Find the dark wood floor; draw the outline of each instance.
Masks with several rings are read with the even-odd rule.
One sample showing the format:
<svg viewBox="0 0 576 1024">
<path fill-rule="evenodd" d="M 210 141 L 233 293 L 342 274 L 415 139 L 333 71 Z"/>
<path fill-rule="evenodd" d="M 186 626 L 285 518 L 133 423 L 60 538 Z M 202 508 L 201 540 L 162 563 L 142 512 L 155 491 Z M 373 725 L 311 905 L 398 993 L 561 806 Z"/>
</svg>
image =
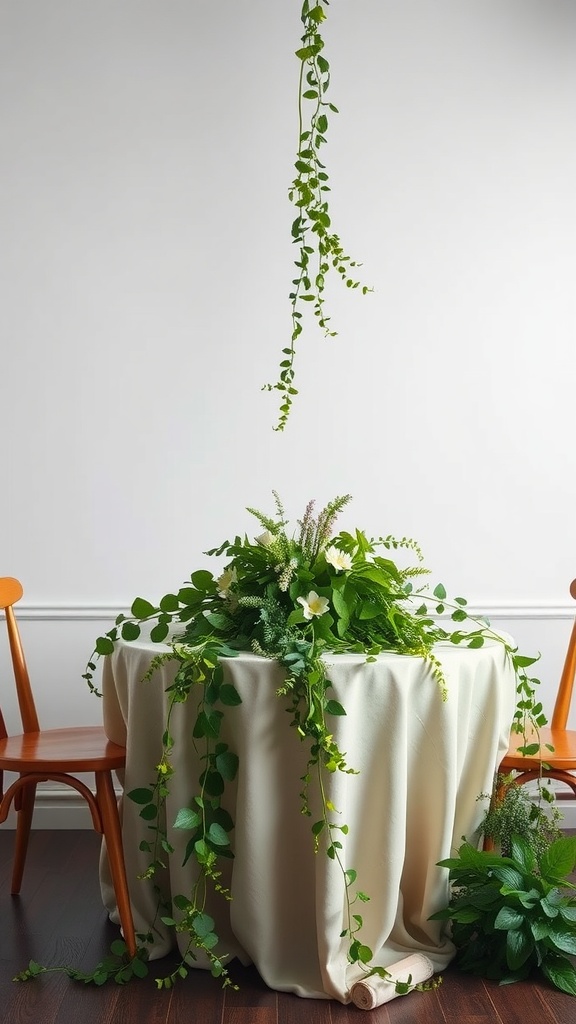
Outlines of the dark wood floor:
<svg viewBox="0 0 576 1024">
<path fill-rule="evenodd" d="M 157 991 L 152 976 L 124 987 L 111 983 L 100 988 L 71 982 L 64 974 L 48 975 L 24 984 L 12 982 L 13 976 L 32 958 L 42 963 L 71 963 L 86 970 L 94 966 L 107 952 L 118 931 L 106 919 L 99 897 L 97 870 L 99 837 L 88 831 L 40 831 L 33 833 L 22 896 L 13 899 L 8 893 L 13 833 L 0 829 L 0 1024 L 360 1024 L 463 1024 L 575 1024 L 576 1000 L 544 984 L 521 983 L 502 987 L 461 975 L 452 968 L 445 973 L 443 985 L 436 992 L 411 994 L 369 1013 L 331 1001 L 309 1000 L 267 989 L 254 969 L 231 965 L 231 973 L 240 990 L 222 992 L 218 982 L 205 972 L 195 971 L 171 991 Z"/>
</svg>

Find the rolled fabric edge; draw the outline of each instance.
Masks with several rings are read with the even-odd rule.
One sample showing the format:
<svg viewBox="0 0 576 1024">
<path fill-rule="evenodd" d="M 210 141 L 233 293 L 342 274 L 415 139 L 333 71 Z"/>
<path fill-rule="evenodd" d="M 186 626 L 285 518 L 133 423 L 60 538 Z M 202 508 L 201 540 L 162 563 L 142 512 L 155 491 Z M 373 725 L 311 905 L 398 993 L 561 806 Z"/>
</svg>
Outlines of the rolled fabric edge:
<svg viewBox="0 0 576 1024">
<path fill-rule="evenodd" d="M 374 975 L 352 985 L 350 992 L 350 998 L 353 1004 L 360 1009 L 371 1010 L 395 998 L 397 994 L 395 987 L 396 981 L 407 982 L 410 976 L 413 985 L 421 983 L 429 979 L 434 974 L 434 966 L 430 959 L 421 953 L 414 953 L 403 959 L 386 967 L 389 977 L 385 979 Z"/>
</svg>

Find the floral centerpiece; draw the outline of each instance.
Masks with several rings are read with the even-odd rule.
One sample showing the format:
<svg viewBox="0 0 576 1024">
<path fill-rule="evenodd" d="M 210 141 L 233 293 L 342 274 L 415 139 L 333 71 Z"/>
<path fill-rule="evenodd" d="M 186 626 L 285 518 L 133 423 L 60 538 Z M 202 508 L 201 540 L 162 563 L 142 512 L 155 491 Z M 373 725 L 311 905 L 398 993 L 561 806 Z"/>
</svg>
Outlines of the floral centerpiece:
<svg viewBox="0 0 576 1024">
<path fill-rule="evenodd" d="M 528 678 L 526 669 L 535 659 L 520 656 L 486 621 L 470 617 L 463 597 L 448 602 L 444 585 L 427 586 L 422 554 L 413 539 L 369 536 L 361 530 L 335 532 L 336 519 L 350 500 L 350 494 L 335 498 L 315 516 L 315 503 L 310 501 L 292 533 L 283 506 L 276 492 L 274 516 L 249 508 L 260 526 L 254 538 L 237 537 L 205 553 L 225 560 L 216 574 L 201 568 L 178 591 L 164 595 L 157 606 L 137 597 L 128 616 L 120 614 L 110 632 L 98 638 L 84 677 L 95 692 L 94 676 L 98 657 L 112 654 L 117 640 L 135 641 L 145 623 L 152 640 L 170 645 L 153 660 L 148 676 L 166 659 L 175 659 L 179 666 L 169 693 L 169 709 L 162 756 L 149 786 L 130 792 L 154 833 L 146 847 L 151 859 L 145 876 L 152 879 L 172 852 L 161 809 L 173 775 L 171 715 L 174 705 L 200 693 L 193 737 L 205 745 L 197 795 L 178 815 L 173 827 L 191 832 L 185 856 L 196 858 L 200 871 L 192 893 L 175 897 L 175 909 L 162 919 L 188 935 L 188 944 L 178 969 L 158 983 L 167 986 L 187 972 L 186 962 L 201 950 L 208 956 L 213 974 L 230 983 L 212 920 L 203 910 L 208 885 L 222 891 L 219 858 L 233 856 L 229 836 L 234 824 L 222 806 L 222 794 L 237 772 L 238 756 L 220 739 L 220 725 L 226 707 L 240 702 L 240 695 L 225 678 L 222 660 L 247 650 L 278 661 L 286 671 L 278 697 L 286 702 L 297 737 L 309 743 L 309 758 L 301 796 L 303 813 L 312 817 L 307 794 L 315 782 L 321 795 L 323 772 L 353 772 L 334 740 L 330 719 L 347 712 L 330 694 L 331 685 L 323 659 L 324 653 L 358 652 L 370 660 L 385 650 L 424 658 L 439 686 L 439 699 L 446 699 L 446 682 L 435 646 L 440 640 L 480 648 L 488 637 L 501 641 L 515 666 L 520 696 L 516 722 L 521 731 L 529 720 L 542 722 L 534 696 L 536 680 Z M 321 848 L 341 867 L 346 910 L 342 935 L 348 942 L 348 959 L 366 974 L 387 972 L 372 965 L 373 951 L 361 940 L 361 904 L 370 897 L 356 888 L 356 870 L 342 861 L 340 835 L 349 830 L 326 800 L 322 802 L 322 814 L 310 823 L 314 850 Z M 401 549 L 415 564 L 402 567 L 390 556 Z"/>
<path fill-rule="evenodd" d="M 202 950 L 214 975 L 231 984 L 213 920 L 204 910 L 209 886 L 229 900 L 230 895 L 221 882 L 220 859 L 234 857 L 230 837 L 235 824 L 221 802 L 227 785 L 237 776 L 238 756 L 220 737 L 225 708 L 241 703 L 240 695 L 224 674 L 224 661 L 245 650 L 278 661 L 286 672 L 277 697 L 285 702 L 296 737 L 310 746 L 301 795 L 303 813 L 311 818 L 311 846 L 315 852 L 322 849 L 341 868 L 345 910 L 342 938 L 347 941 L 348 960 L 364 975 L 389 976 L 384 968 L 372 965 L 373 951 L 363 942 L 361 905 L 370 897 L 356 887 L 356 870 L 343 861 L 341 836 L 349 830 L 324 795 L 323 773 L 354 772 L 334 739 L 331 718 L 347 714 L 345 708 L 330 695 L 331 683 L 323 657 L 326 653 L 360 653 L 371 661 L 384 650 L 423 658 L 438 683 L 438 700 L 447 698 L 446 679 L 435 647 L 440 640 L 478 649 L 488 638 L 502 643 L 517 675 L 518 701 L 514 727 L 521 733 L 546 721 L 534 694 L 538 680 L 528 677 L 527 668 L 537 659 L 521 655 L 482 618 L 471 617 L 461 596 L 448 601 L 444 585 L 427 586 L 423 556 L 417 543 L 409 538 L 371 537 L 361 530 L 335 532 L 336 518 L 350 501 L 350 495 L 338 496 L 316 515 L 314 501 L 310 501 L 292 533 L 279 496 L 274 492 L 276 511 L 270 516 L 249 508 L 259 524 L 255 538 L 237 537 L 205 553 L 225 560 L 216 574 L 199 568 L 179 590 L 167 594 L 155 605 L 140 597 L 133 602 L 129 615 L 119 614 L 113 627 L 97 640 L 84 676 L 93 693 L 100 693 L 94 680 L 98 658 L 112 654 L 118 641 L 135 641 L 145 626 L 153 642 L 163 643 L 163 650 L 152 660 L 146 679 L 166 660 L 175 660 L 178 668 L 168 692 L 168 707 L 162 754 L 149 785 L 128 793 L 149 825 L 151 837 L 141 848 L 150 855 L 144 878 L 154 879 L 173 852 L 169 833 L 173 827 L 189 833 L 185 857 L 195 859 L 198 869 L 192 891 L 175 896 L 170 910 L 157 903 L 160 920 L 188 937 L 180 964 L 167 976 L 156 980 L 161 987 L 169 987 L 188 972 L 188 965 Z M 197 704 L 192 736 L 201 747 L 203 768 L 193 800 L 179 811 L 174 822 L 165 823 L 164 804 L 173 774 L 171 721 L 174 707 L 193 694 Z M 111 976 L 122 982 L 146 972 L 147 948 L 154 938 L 152 933 L 142 937 L 138 957 L 129 963 L 122 940 L 113 944 L 112 955 L 87 976 L 69 968 L 72 977 L 100 982 Z M 320 817 L 313 815 L 308 795 L 313 784 L 320 796 Z M 412 565 L 400 566 L 390 555 L 402 549 Z M 20 977 L 31 977 L 44 969 L 32 964 Z M 411 983 L 397 983 L 397 992 L 410 991 Z"/>
</svg>

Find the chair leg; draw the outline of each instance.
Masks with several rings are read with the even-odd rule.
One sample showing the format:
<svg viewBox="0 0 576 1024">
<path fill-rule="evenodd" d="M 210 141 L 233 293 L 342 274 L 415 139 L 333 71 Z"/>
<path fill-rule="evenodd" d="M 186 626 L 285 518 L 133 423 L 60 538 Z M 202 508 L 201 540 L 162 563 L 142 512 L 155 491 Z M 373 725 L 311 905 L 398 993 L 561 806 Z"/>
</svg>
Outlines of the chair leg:
<svg viewBox="0 0 576 1024">
<path fill-rule="evenodd" d="M 495 783 L 492 793 L 490 807 L 492 810 L 496 807 L 503 801 L 506 791 L 513 782 L 511 781 L 507 782 L 500 781 Z M 494 852 L 495 848 L 495 842 L 492 836 L 484 835 L 482 847 L 484 852 Z"/>
<path fill-rule="evenodd" d="M 137 948 L 123 853 L 121 830 L 117 803 L 110 771 L 96 773 L 96 795 L 100 810 L 107 853 L 124 939 L 131 957 L 136 957 Z"/>
<path fill-rule="evenodd" d="M 11 891 L 12 896 L 20 893 L 26 858 L 33 814 L 36 790 L 36 783 L 30 783 L 19 790 L 17 804 L 17 819 Z"/>
</svg>

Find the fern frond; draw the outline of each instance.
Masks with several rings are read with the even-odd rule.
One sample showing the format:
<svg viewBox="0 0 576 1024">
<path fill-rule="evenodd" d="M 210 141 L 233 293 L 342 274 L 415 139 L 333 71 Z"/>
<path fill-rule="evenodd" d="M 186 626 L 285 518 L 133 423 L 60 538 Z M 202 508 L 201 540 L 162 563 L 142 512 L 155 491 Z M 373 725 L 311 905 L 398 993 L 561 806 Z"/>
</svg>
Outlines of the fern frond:
<svg viewBox="0 0 576 1024">
<path fill-rule="evenodd" d="M 415 552 L 419 561 L 423 561 L 424 557 L 423 553 L 418 543 L 412 538 L 403 537 L 399 539 L 392 536 L 393 535 L 389 535 L 384 538 L 380 537 L 374 542 L 382 545 L 388 549 L 398 550 L 400 548 L 410 549 Z"/>
<path fill-rule="evenodd" d="M 266 530 L 275 535 L 281 527 L 276 521 L 276 520 L 251 507 L 247 507 L 247 511 L 257 519 L 264 528 Z"/>
</svg>

